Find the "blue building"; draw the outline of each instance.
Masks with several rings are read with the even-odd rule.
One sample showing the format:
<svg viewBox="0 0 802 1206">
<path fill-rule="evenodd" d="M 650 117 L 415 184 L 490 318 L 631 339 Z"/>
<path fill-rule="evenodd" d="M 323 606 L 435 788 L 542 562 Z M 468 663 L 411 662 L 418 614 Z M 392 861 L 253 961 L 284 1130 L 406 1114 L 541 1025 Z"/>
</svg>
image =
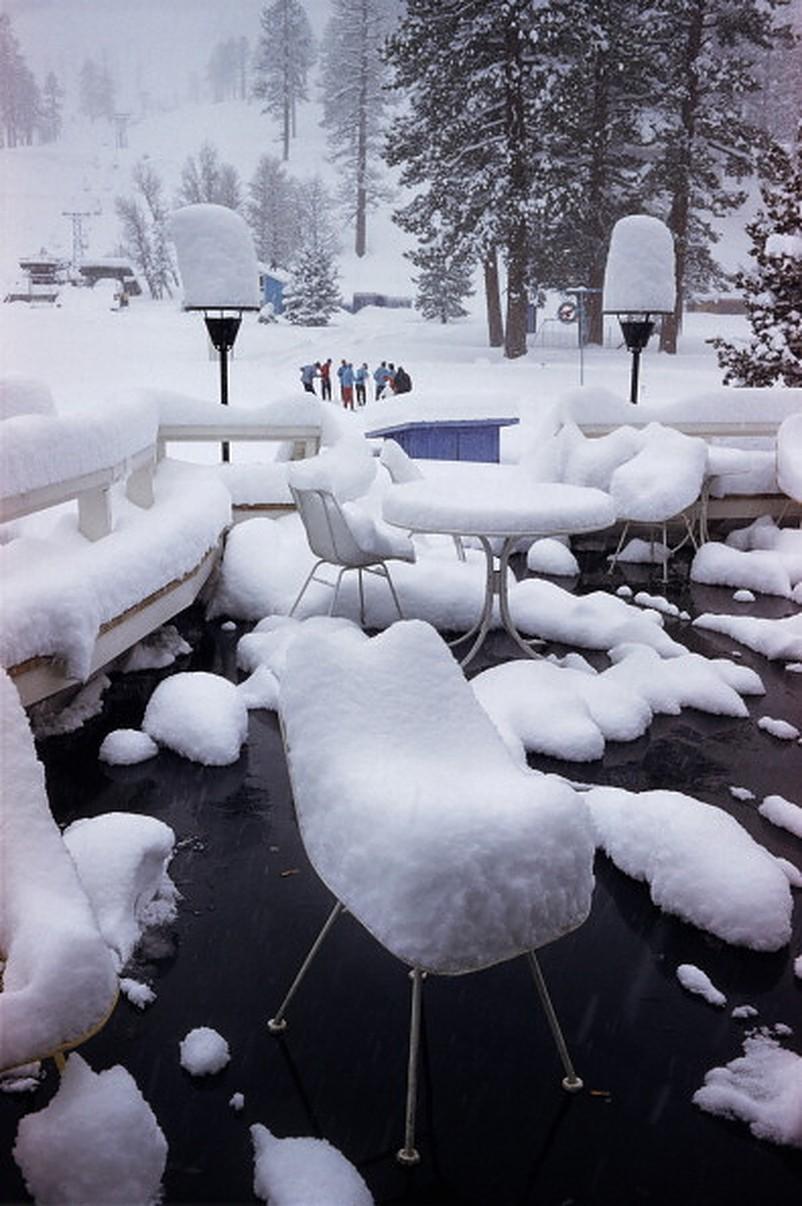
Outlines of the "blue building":
<svg viewBox="0 0 802 1206">
<path fill-rule="evenodd" d="M 281 315 L 284 310 L 284 291 L 290 279 L 290 275 L 280 269 L 274 268 L 267 269 L 263 268 L 260 272 L 260 285 L 262 297 L 262 304 L 271 306 L 274 315 Z"/>
</svg>

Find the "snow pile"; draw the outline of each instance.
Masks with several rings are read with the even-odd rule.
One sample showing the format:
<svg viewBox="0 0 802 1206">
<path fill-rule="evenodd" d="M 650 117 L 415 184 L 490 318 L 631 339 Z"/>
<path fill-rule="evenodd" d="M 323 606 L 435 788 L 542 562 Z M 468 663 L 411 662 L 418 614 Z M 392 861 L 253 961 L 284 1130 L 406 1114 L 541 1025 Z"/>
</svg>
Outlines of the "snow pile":
<svg viewBox="0 0 802 1206">
<path fill-rule="evenodd" d="M 10 374 L 0 379 L 0 420 L 5 420 L 21 414 L 40 414 L 51 415 L 55 413 L 55 405 L 50 387 L 45 382 L 18 374 Z"/>
<path fill-rule="evenodd" d="M 330 448 L 324 448 L 317 456 L 292 463 L 289 467 L 288 476 L 289 484 L 297 489 L 329 491 L 341 502 L 357 499 L 368 491 L 376 476 L 377 463 L 371 452 L 368 444 L 361 438 L 340 440 Z"/>
<path fill-rule="evenodd" d="M 241 638 L 237 646 L 237 667 L 256 674 L 260 671 L 270 674 L 277 683 L 284 673 L 288 651 L 293 641 L 299 636 L 305 637 L 315 634 L 329 635 L 334 638 L 338 633 L 344 639 L 349 639 L 359 643 L 368 638 L 359 626 L 344 617 L 312 616 L 302 620 L 286 616 L 270 616 L 259 622 L 252 631 Z"/>
<path fill-rule="evenodd" d="M 203 1026 L 191 1030 L 179 1044 L 181 1066 L 192 1075 L 199 1076 L 216 1074 L 230 1062 L 230 1052 L 228 1042 L 213 1028 Z"/>
<path fill-rule="evenodd" d="M 112 961 L 75 868 L 48 808 L 43 767 L 37 760 L 28 723 L 12 682 L 0 671 L 0 706 L 2 710 L 2 770 L 0 805 L 0 950 L 4 954 L 3 990 L 0 994 L 0 1068 L 17 1066 L 43 1056 L 82 1037 L 105 1019 L 115 1000 L 116 978 Z"/>
<path fill-rule="evenodd" d="M 156 994 L 148 984 L 140 982 L 128 977 L 120 977 L 120 990 L 129 1002 L 141 1010 L 156 1000 Z"/>
<path fill-rule="evenodd" d="M 170 220 L 170 232 L 176 248 L 179 271 L 184 288 L 184 307 L 219 308 L 259 308 L 261 301 L 258 288 L 259 272 L 251 232 L 245 220 L 229 207 L 211 204 L 193 204 L 174 211 Z"/>
<path fill-rule="evenodd" d="M 622 872 L 649 884 L 652 899 L 660 908 L 731 943 L 759 950 L 778 950 L 790 940 L 792 901 L 788 879 L 771 854 L 753 840 L 735 820 L 721 810 L 681 793 L 660 790 L 635 794 L 618 788 L 594 788 L 586 794 L 602 848 Z"/>
<path fill-rule="evenodd" d="M 698 500 L 707 466 L 707 447 L 704 440 L 688 436 L 658 424 L 651 424 L 641 434 L 641 448 L 636 455 L 617 467 L 611 476 L 609 489 L 619 518 L 639 522 L 662 522 L 682 512 Z"/>
<path fill-rule="evenodd" d="M 530 547 L 527 553 L 526 563 L 529 571 L 554 576 L 575 576 L 579 574 L 579 565 L 574 555 L 569 548 L 557 538 L 543 538 L 534 542 Z"/>
<path fill-rule="evenodd" d="M 193 761 L 210 766 L 229 765 L 238 759 L 241 747 L 247 738 L 248 721 L 246 705 L 234 684 L 223 677 L 205 672 L 189 672 L 172 675 L 157 686 L 148 703 L 142 723 L 143 730 L 156 742 Z"/>
<path fill-rule="evenodd" d="M 639 538 L 632 538 L 617 554 L 610 554 L 607 559 L 612 564 L 613 560 L 617 564 L 650 564 L 663 565 L 671 555 L 671 550 L 661 541 L 652 539 L 646 540 Z"/>
<path fill-rule="evenodd" d="M 162 1178 L 167 1160 L 167 1143 L 155 1117 L 130 1074 L 120 1065 L 96 1074 L 79 1055 L 70 1055 L 57 1092 L 45 1109 L 21 1118 L 13 1153 L 28 1188 L 37 1202 L 70 1206 L 76 1203 L 130 1206 L 135 1203 L 148 1206 L 160 1200 Z"/>
<path fill-rule="evenodd" d="M 192 652 L 191 647 L 181 636 L 174 625 L 165 625 L 134 646 L 123 664 L 122 671 L 126 673 L 149 669 L 162 669 L 172 664 L 177 657 L 186 655 Z"/>
<path fill-rule="evenodd" d="M 603 308 L 605 312 L 614 313 L 643 312 L 653 314 L 673 312 L 675 301 L 674 249 L 672 233 L 659 219 L 643 214 L 634 214 L 619 219 L 613 228 L 608 254 L 604 281 Z"/>
<path fill-rule="evenodd" d="M 99 759 L 110 765 L 133 765 L 147 760 L 158 754 L 158 746 L 154 740 L 141 730 L 122 729 L 110 732 L 104 739 L 99 750 Z"/>
<path fill-rule="evenodd" d="M 254 1150 L 254 1194 L 271 1206 L 311 1206 L 316 1203 L 332 1206 L 372 1206 L 374 1199 L 359 1172 L 338 1150 L 325 1140 L 312 1138 L 296 1138 L 278 1139 L 262 1124 L 254 1124 L 250 1129 Z"/>
<path fill-rule="evenodd" d="M 575 423 L 566 422 L 554 438 L 563 447 L 562 468 L 558 479 L 577 485 L 589 486 L 608 491 L 614 471 L 640 453 L 642 445 L 641 434 L 633 427 L 625 425 L 597 438 L 587 438 Z"/>
<path fill-rule="evenodd" d="M 114 957 L 118 971 L 126 964 L 147 925 L 171 919 L 175 914 L 176 890 L 166 871 L 173 854 L 175 835 L 169 826 L 152 816 L 113 812 L 76 821 L 64 831 L 63 837 L 90 900 L 102 934 Z"/>
<path fill-rule="evenodd" d="M 382 442 L 379 458 L 380 463 L 387 471 L 393 483 L 399 484 L 403 482 L 413 481 L 421 479 L 424 475 L 419 467 L 395 439 L 385 438 Z"/>
<path fill-rule="evenodd" d="M 760 814 L 773 823 L 802 838 L 802 807 L 790 801 L 779 795 L 775 794 L 765 797 L 758 808 Z"/>
<path fill-rule="evenodd" d="M 757 727 L 773 736 L 779 740 L 795 741 L 799 738 L 800 732 L 797 727 L 782 719 L 765 716 L 761 716 L 757 722 Z"/>
<path fill-rule="evenodd" d="M 426 624 L 412 621 L 398 623 L 372 640 L 355 641 L 342 634 L 312 634 L 291 644 L 281 682 L 281 705 L 296 810 L 307 854 L 326 885 L 381 943 L 405 963 L 445 973 L 474 970 L 537 947 L 582 923 L 588 912 L 592 887 L 593 838 L 588 815 L 579 797 L 565 783 L 516 767 L 441 638 Z"/>
<path fill-rule="evenodd" d="M 694 556 L 690 571 L 691 580 L 700 584 L 729 586 L 787 598 L 791 596 L 792 586 L 787 570 L 780 559 L 771 552 L 755 550 L 743 551 L 718 542 L 709 542 L 702 545 Z"/>
<path fill-rule="evenodd" d="M 704 1085 L 693 1096 L 694 1103 L 707 1112 L 725 1117 L 744 1121 L 756 1137 L 778 1144 L 802 1147 L 802 1057 L 781 1047 L 774 1037 L 759 1033 L 746 1037 L 743 1046 L 744 1055 L 721 1067 L 714 1068 L 705 1075 Z"/>
<path fill-rule="evenodd" d="M 101 672 L 92 676 L 84 686 L 64 705 L 59 697 L 44 699 L 29 709 L 29 718 L 34 736 L 37 741 L 53 736 L 71 733 L 82 727 L 88 721 L 103 712 L 105 691 L 111 684 L 109 677 Z"/>
<path fill-rule="evenodd" d="M 780 489 L 792 499 L 802 503 L 802 413 L 787 417 L 778 428 L 776 451 L 777 479 Z"/>
<path fill-rule="evenodd" d="M 676 972 L 677 978 L 682 986 L 688 991 L 693 994 L 702 996 L 709 1003 L 718 1007 L 723 1007 L 726 1003 L 726 996 L 714 986 L 707 974 L 697 967 L 690 964 L 682 964 L 677 967 Z"/>
<path fill-rule="evenodd" d="M 523 749 L 574 761 L 587 761 L 602 757 L 606 740 L 630 741 L 644 735 L 656 714 L 677 714 L 686 706 L 719 715 L 743 717 L 749 714 L 740 694 L 760 694 L 764 690 L 758 676 L 748 669 L 724 660 L 713 661 L 691 652 L 664 661 L 651 647 L 626 645 L 611 650 L 612 666 L 598 674 L 584 659 L 571 654 L 562 662 L 517 660 L 485 670 L 473 679 L 470 686 L 517 758 L 522 759 Z"/>
<path fill-rule="evenodd" d="M 703 613 L 692 622 L 696 626 L 725 634 L 770 659 L 802 659 L 802 613 L 776 619 L 708 613 Z"/>
<path fill-rule="evenodd" d="M 4 501 L 43 487 L 108 468 L 155 444 L 157 433 L 157 413 L 155 408 L 130 404 L 110 412 L 90 411 L 63 416 L 39 413 L 25 413 L 5 420 L 0 429 L 0 496 Z"/>
<path fill-rule="evenodd" d="M 526 632 L 550 640 L 591 649 L 610 649 L 617 645 L 631 643 L 651 646 L 663 657 L 674 657 L 686 652 L 685 647 L 671 638 L 664 630 L 662 617 L 653 612 L 645 612 L 606 592 L 597 591 L 581 596 L 575 596 L 553 583 L 541 580 L 529 579 L 517 583 L 510 592 L 510 612 L 517 627 Z"/>
</svg>

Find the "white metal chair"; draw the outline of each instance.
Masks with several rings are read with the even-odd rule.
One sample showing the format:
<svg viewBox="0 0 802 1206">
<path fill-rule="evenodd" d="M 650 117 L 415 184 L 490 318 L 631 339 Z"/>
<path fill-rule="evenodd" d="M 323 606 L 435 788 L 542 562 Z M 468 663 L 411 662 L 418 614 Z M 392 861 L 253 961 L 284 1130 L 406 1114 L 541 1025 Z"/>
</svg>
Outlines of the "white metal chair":
<svg viewBox="0 0 802 1206">
<path fill-rule="evenodd" d="M 358 514 L 353 503 L 341 504 L 332 492 L 319 488 L 298 488 L 291 485 L 290 490 L 304 527 L 311 550 L 319 558 L 308 575 L 289 612 L 292 617 L 312 580 L 334 587 L 328 614 L 334 613 L 343 577 L 348 570 L 356 570 L 358 574 L 360 609 L 360 624 L 365 625 L 365 601 L 363 572 L 375 574 L 386 580 L 400 619 L 404 618 L 399 599 L 387 564 L 389 560 L 416 561 L 415 550 L 410 538 L 365 513 Z M 320 577 L 317 572 L 323 564 L 338 567 L 336 580 L 333 584 L 326 578 Z"/>
<path fill-rule="evenodd" d="M 347 910 L 387 950 L 409 968 L 412 987 L 404 1142 L 396 1157 L 403 1164 L 418 1162 L 415 1130 L 423 981 L 427 975 L 456 976 L 522 956 L 529 967 L 563 1066 L 563 1086 L 569 1093 L 581 1089 L 534 951 L 581 925 L 589 912 L 593 885 L 594 836 L 585 804 L 564 782 L 517 765 L 441 638 L 428 624 L 413 621 L 393 625 L 380 635 L 357 645 L 334 634 L 314 633 L 292 642 L 282 676 L 280 712 L 297 819 L 307 855 L 336 902 L 268 1027 L 276 1035 L 287 1029 L 286 1010 L 337 918 Z M 326 774 L 320 774 L 320 749 L 325 748 Z"/>
</svg>

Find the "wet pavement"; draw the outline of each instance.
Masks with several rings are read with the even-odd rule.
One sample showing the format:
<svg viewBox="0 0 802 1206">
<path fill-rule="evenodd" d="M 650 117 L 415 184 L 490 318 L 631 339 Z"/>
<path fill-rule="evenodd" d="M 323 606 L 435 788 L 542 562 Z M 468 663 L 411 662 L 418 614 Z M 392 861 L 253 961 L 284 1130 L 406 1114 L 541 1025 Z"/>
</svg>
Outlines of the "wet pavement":
<svg viewBox="0 0 802 1206">
<path fill-rule="evenodd" d="M 755 1140 L 745 1124 L 706 1115 L 690 1102 L 706 1071 L 739 1056 L 748 1023 L 731 1018 L 729 1009 L 744 1002 L 758 1007 L 757 1024 L 788 1023 L 795 1031 L 783 1044 L 802 1053 L 802 981 L 793 978 L 791 957 L 802 952 L 802 908 L 798 892 L 791 949 L 766 955 L 732 947 L 655 909 L 644 886 L 622 875 L 600 854 L 592 914 L 580 929 L 543 951 L 540 960 L 585 1090 L 575 1097 L 561 1091 L 561 1068 L 523 960 L 464 978 L 427 980 L 419 1121 L 420 1166 L 403 1170 L 393 1157 L 402 1140 L 409 992 L 406 971 L 347 916 L 338 922 L 289 1011 L 289 1029 L 280 1038 L 265 1027 L 332 903 L 309 865 L 296 829 L 278 725 L 273 713 L 251 712 L 249 742 L 236 766 L 204 769 L 166 752 L 137 767 L 106 767 L 97 760 L 98 745 L 111 728 L 138 727 L 147 699 L 163 671 L 114 676 L 101 715 L 74 734 L 40 743 L 53 811 L 59 823 L 116 809 L 149 813 L 171 824 L 179 842 L 171 873 L 182 894 L 177 922 L 148 936 L 130 973 L 151 981 L 158 999 L 142 1012 L 122 998 L 108 1026 L 80 1050 L 96 1071 L 120 1062 L 132 1073 L 167 1137 L 169 1148 L 164 1200 L 169 1203 L 252 1203 L 253 1162 L 248 1125 L 260 1121 L 278 1135 L 324 1136 L 358 1166 L 377 1202 L 437 1206 L 629 1206 L 643 1202 L 661 1206 L 790 1206 L 802 1200 L 802 1151 Z M 802 722 L 802 680 L 727 638 L 681 626 L 679 636 L 690 648 L 718 657 L 736 652 L 764 678 L 767 696 L 747 700 L 751 720 L 714 717 L 690 711 L 656 719 L 644 739 L 608 747 L 604 760 L 581 766 L 532 757 L 532 764 L 582 781 L 685 791 L 728 811 L 773 852 L 802 865 L 802 842 L 758 816 L 755 803 L 771 792 L 802 803 L 802 746 L 774 739 L 755 726 L 761 714 Z M 0 1097 L 0 1201 L 28 1200 L 10 1151 L 20 1114 L 45 1105 L 58 1083 L 52 1066 L 36 1095 Z M 204 623 L 197 609 L 184 614 L 180 625 L 195 650 L 178 668 L 208 669 L 235 677 L 236 634 Z M 194 1079 L 179 1067 L 178 1044 L 191 1027 L 214 1026 L 231 1044 L 232 1062 L 216 1076 Z M 690 611 L 735 610 L 730 591 L 688 586 L 678 566 L 666 591 L 653 571 L 626 567 L 629 584 L 667 597 Z M 679 987 L 674 970 L 683 961 L 701 966 L 729 999 L 726 1010 L 715 1009 Z M 592 546 L 584 555 L 580 591 L 610 586 Z M 471 667 L 472 673 L 514 653 L 506 638 L 497 637 Z M 785 601 L 764 599 L 749 607 L 750 614 L 781 615 L 792 609 Z M 729 784 L 750 787 L 759 800 L 740 804 L 729 795 Z M 241 1114 L 227 1104 L 235 1091 L 246 1097 Z"/>
</svg>

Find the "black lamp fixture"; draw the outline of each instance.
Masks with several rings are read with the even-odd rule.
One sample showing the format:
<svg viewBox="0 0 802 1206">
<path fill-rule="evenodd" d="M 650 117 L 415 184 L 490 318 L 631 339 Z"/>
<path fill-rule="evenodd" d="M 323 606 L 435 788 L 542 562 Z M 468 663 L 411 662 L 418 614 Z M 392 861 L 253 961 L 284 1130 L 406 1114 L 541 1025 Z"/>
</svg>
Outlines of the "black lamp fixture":
<svg viewBox="0 0 802 1206">
<path fill-rule="evenodd" d="M 220 401 L 222 405 L 228 405 L 228 353 L 232 351 L 240 328 L 243 312 L 257 307 L 240 307 L 222 308 L 214 315 L 206 307 L 186 306 L 185 310 L 201 310 L 209 337 L 219 356 L 220 384 Z M 221 460 L 227 463 L 230 459 L 230 449 L 228 441 L 221 441 Z"/>
<path fill-rule="evenodd" d="M 630 403 L 637 404 L 641 353 L 645 349 L 654 330 L 656 324 L 648 312 L 634 312 L 619 315 L 619 320 L 626 347 L 632 354 L 632 362 L 630 384 Z"/>
</svg>

